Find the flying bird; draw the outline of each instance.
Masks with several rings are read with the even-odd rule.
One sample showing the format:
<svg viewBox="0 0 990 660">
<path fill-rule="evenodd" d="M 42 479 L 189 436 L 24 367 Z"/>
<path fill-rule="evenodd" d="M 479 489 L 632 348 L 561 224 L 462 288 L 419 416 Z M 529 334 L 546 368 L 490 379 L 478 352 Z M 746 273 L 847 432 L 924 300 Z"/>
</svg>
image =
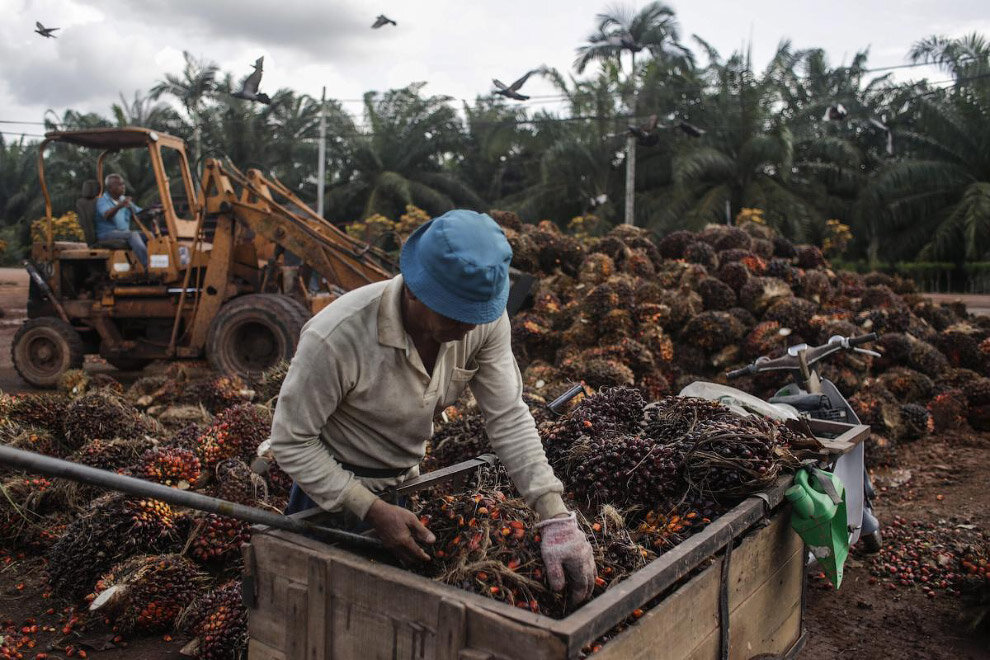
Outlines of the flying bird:
<svg viewBox="0 0 990 660">
<path fill-rule="evenodd" d="M 843 120 L 847 117 L 848 113 L 845 107 L 841 104 L 829 105 L 822 119 L 824 121 L 839 121 Z"/>
<path fill-rule="evenodd" d="M 873 118 L 869 118 L 869 123 L 874 127 L 886 133 L 887 140 L 886 147 L 886 151 L 888 155 L 894 155 L 892 130 L 884 122 L 886 118 L 882 117 L 883 121 Z"/>
<path fill-rule="evenodd" d="M 57 27 L 51 28 L 47 28 L 42 24 L 38 21 L 36 21 L 36 28 L 35 32 L 46 38 L 58 38 L 52 33 L 55 31 L 61 29 Z"/>
<path fill-rule="evenodd" d="M 683 121 L 680 121 L 677 126 L 681 131 L 690 137 L 699 138 L 703 136 L 706 132 L 705 130 Z"/>
<path fill-rule="evenodd" d="M 264 56 L 258 58 L 253 65 L 254 71 L 246 78 L 239 91 L 232 93 L 234 97 L 246 100 L 259 102 L 265 104 L 270 104 L 271 100 L 267 95 L 258 91 L 263 72 L 263 62 Z"/>
<path fill-rule="evenodd" d="M 532 74 L 542 71 L 542 69 L 534 69 L 529 71 L 524 75 L 508 86 L 497 79 L 493 79 L 493 83 L 497 89 L 492 93 L 516 100 L 523 101 L 527 100 L 531 97 L 525 95 L 519 94 L 518 91 Z"/>
<path fill-rule="evenodd" d="M 390 19 L 384 15 L 378 15 L 375 21 L 371 27 L 374 29 L 380 28 L 388 24 L 395 26 L 397 26 L 397 24 L 394 20 Z"/>
<path fill-rule="evenodd" d="M 660 140 L 657 130 L 658 115 L 654 114 L 648 118 L 646 123 L 639 126 L 628 125 L 628 130 L 629 134 L 637 138 L 637 144 L 646 147 L 652 147 L 658 145 Z"/>
</svg>

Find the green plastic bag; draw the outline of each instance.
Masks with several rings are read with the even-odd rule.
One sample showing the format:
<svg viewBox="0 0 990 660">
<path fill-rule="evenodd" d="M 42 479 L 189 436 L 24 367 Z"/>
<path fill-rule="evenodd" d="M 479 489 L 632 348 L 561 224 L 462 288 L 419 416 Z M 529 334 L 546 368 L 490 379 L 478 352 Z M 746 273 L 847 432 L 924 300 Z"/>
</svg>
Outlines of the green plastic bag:
<svg viewBox="0 0 990 660">
<path fill-rule="evenodd" d="M 844 564 L 849 552 L 849 533 L 847 525 L 845 490 L 840 479 L 835 475 L 816 468 L 802 468 L 795 475 L 794 484 L 786 491 L 785 496 L 793 505 L 791 526 L 801 537 L 837 590 L 841 585 Z"/>
</svg>

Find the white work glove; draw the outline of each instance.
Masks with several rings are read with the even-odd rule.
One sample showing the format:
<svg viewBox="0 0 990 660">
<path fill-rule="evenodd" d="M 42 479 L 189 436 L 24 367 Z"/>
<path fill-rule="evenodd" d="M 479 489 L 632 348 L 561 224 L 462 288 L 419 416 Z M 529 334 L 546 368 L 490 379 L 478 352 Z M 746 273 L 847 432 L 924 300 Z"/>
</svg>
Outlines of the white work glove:
<svg viewBox="0 0 990 660">
<path fill-rule="evenodd" d="M 554 591 L 563 591 L 565 584 L 565 573 L 570 586 L 570 603 L 575 604 L 585 601 L 592 593 L 595 585 L 596 569 L 592 548 L 577 522 L 575 513 L 571 512 L 568 516 L 553 518 L 537 523 L 541 536 L 541 552 L 550 585 Z"/>
</svg>

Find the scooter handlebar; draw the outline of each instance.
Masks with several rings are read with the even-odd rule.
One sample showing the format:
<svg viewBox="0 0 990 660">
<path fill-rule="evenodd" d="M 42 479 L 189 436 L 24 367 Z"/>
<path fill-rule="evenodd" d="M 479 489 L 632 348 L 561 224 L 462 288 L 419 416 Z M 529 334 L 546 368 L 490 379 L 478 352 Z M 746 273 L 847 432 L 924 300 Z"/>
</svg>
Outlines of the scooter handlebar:
<svg viewBox="0 0 990 660">
<path fill-rule="evenodd" d="M 876 332 L 872 332 L 867 334 L 855 337 L 853 337 L 848 339 L 848 344 L 852 347 L 858 346 L 862 344 L 869 343 L 877 340 L 878 336 Z"/>
<path fill-rule="evenodd" d="M 745 367 L 731 371 L 726 373 L 726 377 L 730 380 L 745 376 L 756 372 L 756 364 L 750 364 Z"/>
</svg>

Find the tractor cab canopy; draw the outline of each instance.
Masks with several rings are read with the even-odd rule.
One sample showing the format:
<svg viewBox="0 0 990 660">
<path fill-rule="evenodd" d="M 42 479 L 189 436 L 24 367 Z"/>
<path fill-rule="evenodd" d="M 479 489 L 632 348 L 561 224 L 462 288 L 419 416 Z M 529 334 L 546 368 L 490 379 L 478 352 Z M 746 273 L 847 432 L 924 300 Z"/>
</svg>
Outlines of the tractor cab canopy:
<svg viewBox="0 0 990 660">
<path fill-rule="evenodd" d="M 99 151 L 92 173 L 74 183 L 75 193 L 81 194 L 77 208 L 95 206 L 95 199 L 102 193 L 107 159 L 122 150 L 147 149 L 147 162 L 154 176 L 154 189 L 142 191 L 148 198 L 135 200 L 140 205 L 160 204 L 167 233 L 178 238 L 191 238 L 195 232 L 195 215 L 197 211 L 197 200 L 184 143 L 180 138 L 143 127 L 122 127 L 48 132 L 39 148 L 38 163 L 40 184 L 44 199 L 47 224 L 47 241 L 50 249 L 52 242 L 52 205 L 45 175 L 45 151 L 49 146 L 60 143 Z M 128 181 L 132 189 L 136 182 Z"/>
</svg>

